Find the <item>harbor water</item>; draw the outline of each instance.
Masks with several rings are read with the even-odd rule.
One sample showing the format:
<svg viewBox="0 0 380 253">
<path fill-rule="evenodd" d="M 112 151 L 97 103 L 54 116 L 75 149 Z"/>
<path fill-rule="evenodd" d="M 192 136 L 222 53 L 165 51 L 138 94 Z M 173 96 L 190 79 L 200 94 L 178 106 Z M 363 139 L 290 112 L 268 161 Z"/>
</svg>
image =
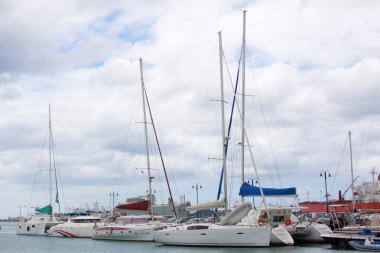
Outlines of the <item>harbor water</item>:
<svg viewBox="0 0 380 253">
<path fill-rule="evenodd" d="M 358 251 L 347 249 L 336 249 L 327 244 L 306 244 L 293 246 L 258 248 L 248 248 L 210 247 L 190 247 L 166 246 L 156 243 L 136 242 L 105 241 L 77 238 L 62 238 L 42 236 L 30 236 L 16 235 L 17 222 L 0 222 L 0 253 L 15 252 L 36 252 L 40 253 L 63 252 L 105 252 L 109 253 L 114 252 L 143 253 L 223 253 L 232 252 L 247 253 L 251 252 L 258 253 L 299 253 L 303 252 L 312 253 L 320 253 L 322 252 L 337 253 L 341 251 L 348 253 Z"/>
</svg>

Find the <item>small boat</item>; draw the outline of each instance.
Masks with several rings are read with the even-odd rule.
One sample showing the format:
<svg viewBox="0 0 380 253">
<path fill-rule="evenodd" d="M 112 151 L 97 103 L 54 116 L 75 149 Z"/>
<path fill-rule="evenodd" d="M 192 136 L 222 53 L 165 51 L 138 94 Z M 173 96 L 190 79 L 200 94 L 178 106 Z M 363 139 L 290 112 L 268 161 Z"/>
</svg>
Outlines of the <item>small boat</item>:
<svg viewBox="0 0 380 253">
<path fill-rule="evenodd" d="M 100 217 L 90 216 L 79 216 L 77 217 L 72 217 L 69 221 L 62 224 L 59 224 L 52 227 L 47 231 L 48 236 L 55 237 L 78 238 L 91 238 L 92 236 L 93 229 L 99 226 L 104 226 Z"/>
<path fill-rule="evenodd" d="M 347 247 L 348 246 L 350 241 L 358 241 L 365 242 L 367 238 L 371 238 L 375 241 L 380 241 L 380 238 L 377 233 L 374 233 L 370 230 L 366 228 L 362 232 L 354 233 L 356 234 L 350 233 L 336 233 L 334 232 L 330 234 L 322 234 L 321 237 L 333 246 Z"/>
<path fill-rule="evenodd" d="M 373 239 L 372 238 L 368 238 L 364 241 L 355 241 L 357 240 L 349 241 L 348 243 L 351 247 L 357 250 L 365 251 L 369 251 L 380 252 L 380 242 L 378 241 L 373 241 Z"/>
</svg>

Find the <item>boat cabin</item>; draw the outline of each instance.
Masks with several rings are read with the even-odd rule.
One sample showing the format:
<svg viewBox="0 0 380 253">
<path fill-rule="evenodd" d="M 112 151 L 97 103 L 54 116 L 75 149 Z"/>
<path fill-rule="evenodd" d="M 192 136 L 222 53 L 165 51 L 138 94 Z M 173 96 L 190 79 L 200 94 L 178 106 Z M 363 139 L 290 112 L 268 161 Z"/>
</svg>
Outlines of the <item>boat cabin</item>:
<svg viewBox="0 0 380 253">
<path fill-rule="evenodd" d="M 151 223 L 152 221 L 151 216 L 143 215 L 145 216 L 134 216 L 130 215 L 132 216 L 122 216 L 116 219 L 115 224 L 123 225 L 130 224 L 144 224 Z M 166 217 L 160 216 L 154 216 L 154 221 L 158 221 L 162 223 L 170 223 L 169 221 Z"/>
</svg>

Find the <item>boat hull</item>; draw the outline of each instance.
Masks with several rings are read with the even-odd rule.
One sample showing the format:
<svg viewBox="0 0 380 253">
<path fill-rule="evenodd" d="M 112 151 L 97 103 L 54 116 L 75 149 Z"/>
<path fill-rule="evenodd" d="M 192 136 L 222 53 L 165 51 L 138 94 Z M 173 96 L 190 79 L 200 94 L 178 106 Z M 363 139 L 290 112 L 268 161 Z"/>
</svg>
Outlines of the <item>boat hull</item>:
<svg viewBox="0 0 380 253">
<path fill-rule="evenodd" d="M 321 237 L 333 246 L 346 247 L 348 247 L 350 241 L 359 241 L 364 242 L 367 238 L 372 237 L 374 236 L 372 235 L 362 235 L 347 233 L 348 234 L 340 233 L 335 233 L 331 234 L 325 234 L 321 235 Z M 375 241 L 378 241 L 379 239 L 380 238 L 375 238 Z"/>
<path fill-rule="evenodd" d="M 45 236 L 47 235 L 47 231 L 52 227 L 58 224 L 60 224 L 55 222 L 41 223 L 26 222 L 24 223 L 19 223 L 16 230 L 16 234 L 21 235 L 28 235 L 41 236 Z"/>
<path fill-rule="evenodd" d="M 153 241 L 153 233 L 154 229 L 153 226 L 132 227 L 112 226 L 106 226 L 104 227 L 100 227 L 92 231 L 92 238 L 100 240 L 108 240 L 129 241 Z"/>
<path fill-rule="evenodd" d="M 154 241 L 167 245 L 199 246 L 220 246 L 243 247 L 268 247 L 270 243 L 271 227 L 265 227 L 221 226 L 216 228 L 187 230 L 178 228 L 167 230 L 167 229 L 155 231 L 154 234 Z"/>
<path fill-rule="evenodd" d="M 326 243 L 326 239 L 325 241 L 321 236 L 323 234 L 331 234 L 332 232 L 331 228 L 326 225 L 322 224 L 314 223 L 313 223 L 306 225 L 302 224 L 294 226 L 295 227 L 288 228 L 288 230 L 294 239 L 296 244 L 297 243 Z"/>
<path fill-rule="evenodd" d="M 286 228 L 281 227 L 277 227 L 272 229 L 270 239 L 270 244 L 273 245 L 292 245 L 294 244 L 294 240 Z"/>
<path fill-rule="evenodd" d="M 365 251 L 380 252 L 380 245 L 379 243 L 371 244 L 365 244 L 364 242 L 360 241 L 350 241 L 348 242 L 351 247 L 357 250 Z"/>
<path fill-rule="evenodd" d="M 56 237 L 75 238 L 92 238 L 92 235 L 93 231 L 99 224 L 92 223 L 88 224 L 77 224 L 73 223 L 75 224 L 65 225 L 66 224 L 57 225 L 53 227 L 48 230 L 47 235 L 51 237 Z"/>
</svg>

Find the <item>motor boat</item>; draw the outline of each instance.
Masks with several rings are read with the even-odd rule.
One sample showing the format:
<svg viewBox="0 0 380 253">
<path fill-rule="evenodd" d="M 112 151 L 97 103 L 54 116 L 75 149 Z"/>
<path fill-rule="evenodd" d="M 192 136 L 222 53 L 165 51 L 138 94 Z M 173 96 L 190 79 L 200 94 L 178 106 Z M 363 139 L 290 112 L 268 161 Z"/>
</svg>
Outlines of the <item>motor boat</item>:
<svg viewBox="0 0 380 253">
<path fill-rule="evenodd" d="M 99 226 L 103 226 L 102 220 L 100 217 L 92 216 L 79 216 L 70 218 L 67 222 L 53 226 L 47 232 L 48 236 L 55 237 L 81 238 L 91 238 L 93 229 Z"/>
<path fill-rule="evenodd" d="M 170 224 L 169 220 L 163 216 L 139 215 L 129 215 L 125 216 L 121 216 L 115 220 L 115 222 L 102 226 L 95 228 L 92 232 L 92 239 L 109 240 L 134 241 L 153 241 L 153 232 L 157 230 L 162 229 Z"/>
</svg>

